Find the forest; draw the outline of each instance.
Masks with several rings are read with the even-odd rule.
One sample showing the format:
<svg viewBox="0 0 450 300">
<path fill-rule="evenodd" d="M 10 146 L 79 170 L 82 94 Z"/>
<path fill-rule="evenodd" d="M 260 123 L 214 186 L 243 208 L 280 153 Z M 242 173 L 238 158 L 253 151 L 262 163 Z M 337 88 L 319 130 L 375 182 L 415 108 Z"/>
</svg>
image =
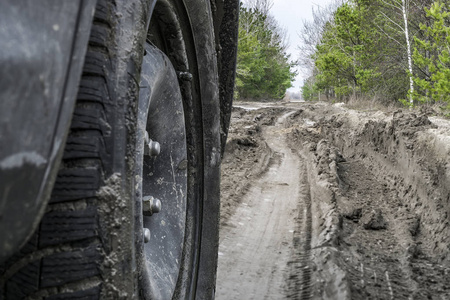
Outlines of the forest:
<svg viewBox="0 0 450 300">
<path fill-rule="evenodd" d="M 373 99 L 387 105 L 400 102 L 407 106 L 415 106 L 421 104 L 439 104 L 448 110 L 450 101 L 450 3 L 446 1 L 416 0 L 350 0 L 346 1 L 335 1 L 325 8 L 316 8 L 313 13 L 314 17 L 312 21 L 304 22 L 301 32 L 302 43 L 299 63 L 309 75 L 302 88 L 302 95 L 305 100 L 328 99 L 344 101 L 352 99 Z"/>
<path fill-rule="evenodd" d="M 298 47 L 299 52 L 298 59 L 294 60 L 287 52 L 288 43 L 285 30 L 280 26 L 270 13 L 272 2 L 268 0 L 249 0 L 241 4 L 240 11 L 238 61 L 236 74 L 235 99 L 243 100 L 283 99 L 287 89 L 291 87 L 296 74 L 295 68 L 298 64 L 307 76 L 301 89 L 302 99 L 311 100 L 347 101 L 352 100 L 373 100 L 386 105 L 402 103 L 407 106 L 436 103 L 448 110 L 450 105 L 450 1 L 413 0 L 334 0 L 326 7 L 315 7 L 312 21 L 304 21 L 299 30 L 302 43 Z"/>
<path fill-rule="evenodd" d="M 283 98 L 287 89 L 291 87 L 296 74 L 294 70 L 296 63 L 292 61 L 289 54 L 287 54 L 287 40 L 285 31 L 279 26 L 277 22 L 270 13 L 271 2 L 267 0 L 255 0 L 240 4 L 240 11 L 238 51 L 236 77 L 235 94 L 235 99 L 268 100 L 277 100 Z"/>
</svg>

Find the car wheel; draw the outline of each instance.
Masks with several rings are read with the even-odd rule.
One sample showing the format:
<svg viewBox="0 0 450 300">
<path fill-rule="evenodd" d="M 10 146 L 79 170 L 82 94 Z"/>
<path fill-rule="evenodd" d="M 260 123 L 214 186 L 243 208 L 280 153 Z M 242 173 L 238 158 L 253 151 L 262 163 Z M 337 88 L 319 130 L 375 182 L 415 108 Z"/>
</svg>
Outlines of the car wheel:
<svg viewBox="0 0 450 300">
<path fill-rule="evenodd" d="M 60 169 L 47 210 L 36 232 L 22 250 L 1 267 L 1 299 L 211 299 L 214 294 L 217 258 L 219 202 L 220 131 L 217 66 L 210 2 L 198 0 L 118 1 L 98 0 L 75 109 Z"/>
</svg>

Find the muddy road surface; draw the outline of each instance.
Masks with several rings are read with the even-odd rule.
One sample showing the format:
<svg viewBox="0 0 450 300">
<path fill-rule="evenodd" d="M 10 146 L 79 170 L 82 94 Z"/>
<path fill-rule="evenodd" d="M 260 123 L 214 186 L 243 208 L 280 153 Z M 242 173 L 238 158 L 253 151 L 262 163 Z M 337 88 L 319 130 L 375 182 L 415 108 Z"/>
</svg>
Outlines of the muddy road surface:
<svg viewBox="0 0 450 300">
<path fill-rule="evenodd" d="M 450 299 L 450 122 L 434 116 L 432 111 L 424 112 L 399 111 L 383 112 L 358 112 L 341 105 L 294 103 L 281 105 L 277 104 L 235 104 L 229 137 L 222 165 L 222 181 L 221 226 L 216 299 Z"/>
<path fill-rule="evenodd" d="M 218 299 L 240 299 L 247 297 L 254 299 L 281 299 L 284 294 L 284 270 L 289 258 L 292 247 L 292 233 L 295 229 L 296 208 L 298 200 L 300 172 L 299 159 L 289 151 L 283 132 L 282 122 L 290 114 L 285 114 L 277 121 L 275 126 L 264 128 L 262 136 L 274 153 L 272 157 L 266 174 L 255 181 L 238 205 L 235 212 L 229 219 L 221 237 L 220 252 L 221 266 L 218 281 L 223 283 L 218 291 Z M 245 290 L 237 282 L 253 282 Z M 221 277 L 226 274 L 226 278 Z M 230 278 L 235 280 L 226 280 Z"/>
</svg>

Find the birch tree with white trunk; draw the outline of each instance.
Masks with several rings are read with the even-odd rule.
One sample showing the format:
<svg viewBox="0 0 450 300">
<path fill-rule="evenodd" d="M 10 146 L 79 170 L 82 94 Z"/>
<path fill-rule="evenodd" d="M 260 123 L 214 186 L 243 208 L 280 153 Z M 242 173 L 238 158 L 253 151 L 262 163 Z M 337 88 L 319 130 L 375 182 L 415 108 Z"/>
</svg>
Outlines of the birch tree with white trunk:
<svg viewBox="0 0 450 300">
<path fill-rule="evenodd" d="M 403 21 L 404 22 L 400 23 L 381 11 L 381 13 L 393 26 L 399 30 L 404 34 L 406 47 L 406 51 L 408 63 L 409 76 L 410 92 L 410 99 L 409 99 L 411 106 L 413 103 L 414 83 L 413 80 L 413 69 L 412 56 L 410 35 L 409 28 L 409 20 L 408 22 L 410 4 L 411 0 L 378 0 L 382 3 L 388 7 L 393 9 L 397 12 L 402 16 Z"/>
</svg>

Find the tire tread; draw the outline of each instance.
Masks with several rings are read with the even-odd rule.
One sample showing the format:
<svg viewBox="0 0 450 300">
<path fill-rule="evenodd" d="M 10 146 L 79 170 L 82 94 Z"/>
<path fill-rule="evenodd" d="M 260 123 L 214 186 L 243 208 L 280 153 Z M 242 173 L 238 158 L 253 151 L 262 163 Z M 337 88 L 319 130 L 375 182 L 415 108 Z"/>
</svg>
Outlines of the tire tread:
<svg viewBox="0 0 450 300">
<path fill-rule="evenodd" d="M 97 4 L 74 112 L 63 157 L 46 213 L 32 238 L 17 254 L 0 267 L 0 300 L 32 298 L 42 293 L 38 298 L 50 300 L 69 299 L 91 300 L 100 298 L 102 287 L 101 281 L 94 281 L 94 286 L 87 287 L 77 283 L 90 278 L 96 278 L 101 275 L 101 268 L 107 247 L 102 244 L 99 215 L 97 192 L 104 183 L 104 174 L 102 158 L 105 153 L 105 136 L 111 135 L 105 110 L 110 100 L 107 85 L 107 71 L 109 64 L 108 44 L 111 39 L 112 29 L 110 18 L 114 5 L 109 0 L 99 0 Z M 75 289 L 69 292 L 62 288 L 67 285 L 74 285 Z M 87 205 L 77 205 L 82 198 Z M 48 289 L 53 292 L 46 296 Z"/>
</svg>

